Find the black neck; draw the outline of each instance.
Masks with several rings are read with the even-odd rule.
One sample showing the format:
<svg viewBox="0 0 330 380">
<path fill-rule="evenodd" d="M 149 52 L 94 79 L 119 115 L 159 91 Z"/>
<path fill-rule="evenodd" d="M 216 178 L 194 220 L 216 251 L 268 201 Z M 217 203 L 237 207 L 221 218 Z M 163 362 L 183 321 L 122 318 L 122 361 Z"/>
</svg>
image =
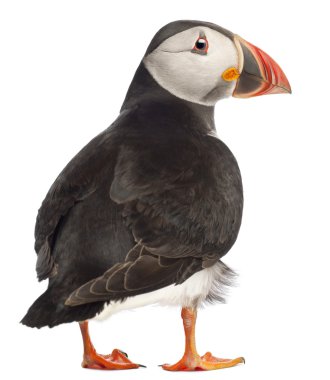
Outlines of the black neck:
<svg viewBox="0 0 330 380">
<path fill-rule="evenodd" d="M 136 72 L 129 88 L 122 106 L 121 111 L 133 108 L 145 102 L 149 101 L 166 104 L 168 105 L 173 104 L 180 107 L 185 110 L 187 110 L 202 119 L 205 126 L 209 131 L 215 130 L 214 119 L 214 106 L 207 106 L 187 101 L 175 96 L 160 86 L 152 77 L 141 61 L 141 63 Z"/>
</svg>

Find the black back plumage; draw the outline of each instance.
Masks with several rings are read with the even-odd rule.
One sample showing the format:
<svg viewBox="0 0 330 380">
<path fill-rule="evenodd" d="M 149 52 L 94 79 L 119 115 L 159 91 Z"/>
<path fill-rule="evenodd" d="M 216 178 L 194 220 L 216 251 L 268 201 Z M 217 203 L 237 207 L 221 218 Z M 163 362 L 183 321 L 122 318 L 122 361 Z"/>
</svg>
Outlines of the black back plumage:
<svg viewBox="0 0 330 380">
<path fill-rule="evenodd" d="M 196 272 L 212 265 L 228 252 L 236 239 L 241 221 L 243 201 L 240 173 L 235 159 L 227 147 L 218 139 L 212 135 L 214 131 L 213 108 L 192 103 L 179 99 L 160 87 L 153 79 L 141 63 L 132 82 L 118 118 L 110 127 L 95 138 L 68 164 L 53 184 L 39 210 L 35 232 L 35 248 L 38 254 L 37 271 L 40 280 L 49 277 L 49 285 L 47 291 L 35 301 L 22 321 L 26 325 L 39 327 L 89 319 L 102 310 L 104 301 L 118 300 L 155 290 L 171 284 L 180 284 Z"/>
</svg>

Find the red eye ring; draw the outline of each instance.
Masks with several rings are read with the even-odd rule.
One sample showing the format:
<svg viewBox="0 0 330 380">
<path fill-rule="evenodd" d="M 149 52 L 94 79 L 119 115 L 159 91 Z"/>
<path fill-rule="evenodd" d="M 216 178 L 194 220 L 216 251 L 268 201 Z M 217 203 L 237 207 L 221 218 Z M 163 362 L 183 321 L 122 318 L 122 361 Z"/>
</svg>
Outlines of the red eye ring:
<svg viewBox="0 0 330 380">
<path fill-rule="evenodd" d="M 208 42 L 206 38 L 207 37 L 199 37 L 196 41 L 194 47 L 193 46 L 192 52 L 198 53 L 201 54 L 207 54 L 207 53 L 209 46 Z"/>
</svg>

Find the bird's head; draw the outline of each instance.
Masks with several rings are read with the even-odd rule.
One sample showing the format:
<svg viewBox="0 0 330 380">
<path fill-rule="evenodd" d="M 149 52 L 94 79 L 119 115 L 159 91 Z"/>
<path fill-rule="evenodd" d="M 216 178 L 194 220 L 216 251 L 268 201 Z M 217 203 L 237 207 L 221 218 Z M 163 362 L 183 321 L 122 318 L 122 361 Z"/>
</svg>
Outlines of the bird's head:
<svg viewBox="0 0 330 380">
<path fill-rule="evenodd" d="M 143 60 L 145 67 L 157 83 L 166 90 L 180 98 L 195 103 L 212 106 L 220 99 L 230 96 L 245 98 L 259 95 L 277 93 L 290 93 L 291 89 L 288 80 L 279 65 L 267 54 L 260 49 L 236 35 L 214 24 L 196 21 L 176 21 L 165 26 L 155 35 L 148 48 Z"/>
</svg>

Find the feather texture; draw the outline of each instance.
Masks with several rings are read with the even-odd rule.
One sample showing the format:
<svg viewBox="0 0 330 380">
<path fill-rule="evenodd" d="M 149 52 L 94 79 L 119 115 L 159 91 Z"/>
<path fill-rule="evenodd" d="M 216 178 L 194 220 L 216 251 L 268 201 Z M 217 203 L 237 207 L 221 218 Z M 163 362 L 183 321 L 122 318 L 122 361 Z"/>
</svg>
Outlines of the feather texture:
<svg viewBox="0 0 330 380">
<path fill-rule="evenodd" d="M 235 159 L 227 147 L 218 139 L 208 134 L 214 129 L 213 108 L 194 104 L 176 98 L 159 87 L 141 65 L 138 70 L 127 95 L 120 116 L 109 128 L 94 139 L 72 159 L 56 180 L 44 200 L 38 214 L 35 232 L 36 241 L 35 247 L 38 254 L 37 269 L 39 279 L 49 278 L 49 288 L 30 308 L 22 323 L 39 327 L 92 318 L 103 310 L 104 303 L 117 302 L 171 286 L 179 286 L 198 272 L 210 269 L 226 254 L 236 240 L 241 221 L 243 200 L 240 172 Z"/>
</svg>

